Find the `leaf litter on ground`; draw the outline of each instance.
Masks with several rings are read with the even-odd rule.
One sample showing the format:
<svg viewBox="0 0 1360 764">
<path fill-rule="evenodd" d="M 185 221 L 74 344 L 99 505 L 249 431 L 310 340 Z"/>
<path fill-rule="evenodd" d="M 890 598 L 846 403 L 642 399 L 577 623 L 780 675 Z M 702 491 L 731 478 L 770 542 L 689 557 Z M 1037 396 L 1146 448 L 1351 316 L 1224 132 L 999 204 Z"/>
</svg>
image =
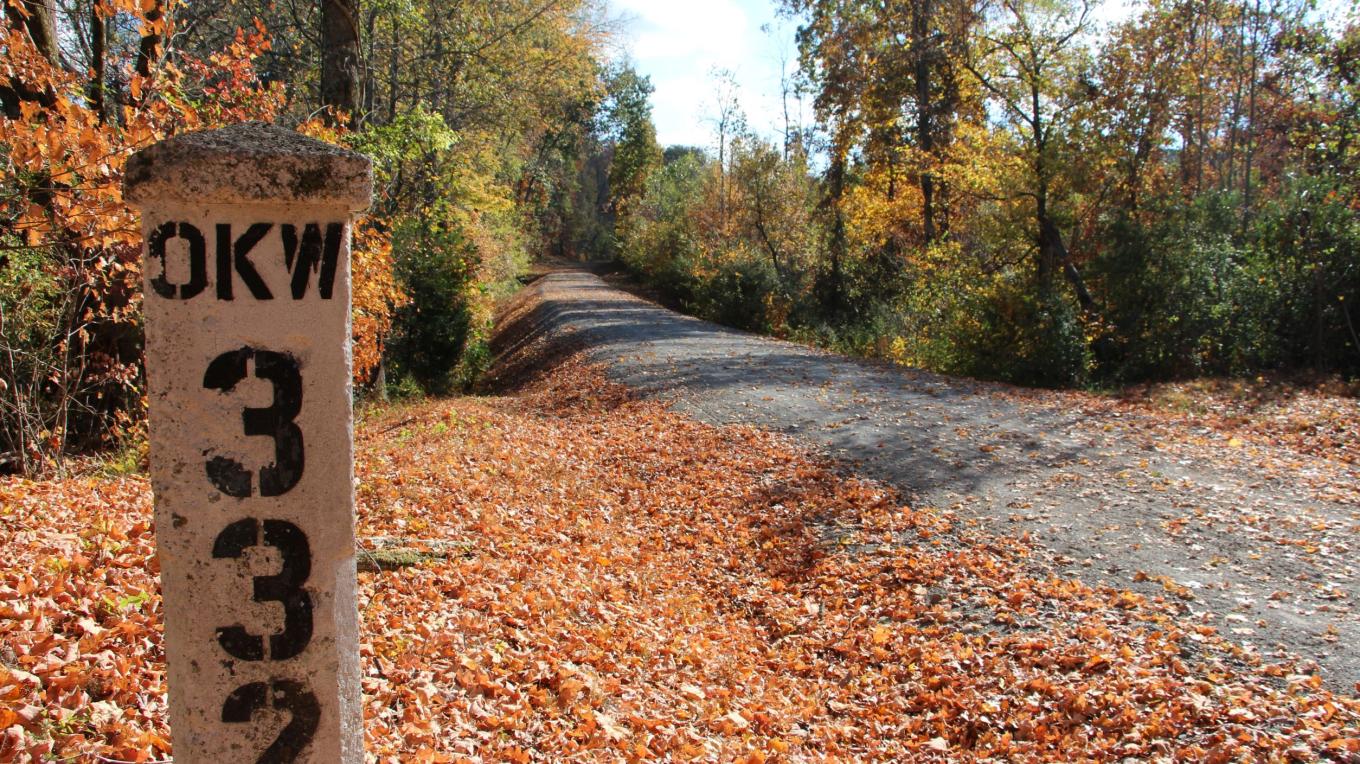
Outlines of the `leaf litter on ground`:
<svg viewBox="0 0 1360 764">
<path fill-rule="evenodd" d="M 384 762 L 600 760 L 807 761 L 1360 760 L 1360 699 L 1330 693 L 1304 663 L 1262 661 L 1203 624 L 1179 621 L 1174 606 L 1146 596 L 1034 572 L 1026 542 L 966 529 L 938 510 L 908 507 L 884 486 L 856 478 L 779 436 L 745 427 L 712 428 L 632 397 L 576 358 L 566 360 L 509 396 L 428 401 L 370 413 L 357 429 L 360 539 L 400 539 L 441 549 L 420 563 L 360 575 L 365 736 L 370 760 Z M 82 478 L 0 481 L 0 760 L 25 761 L 87 757 L 148 761 L 170 756 L 150 490 L 144 478 Z"/>
</svg>

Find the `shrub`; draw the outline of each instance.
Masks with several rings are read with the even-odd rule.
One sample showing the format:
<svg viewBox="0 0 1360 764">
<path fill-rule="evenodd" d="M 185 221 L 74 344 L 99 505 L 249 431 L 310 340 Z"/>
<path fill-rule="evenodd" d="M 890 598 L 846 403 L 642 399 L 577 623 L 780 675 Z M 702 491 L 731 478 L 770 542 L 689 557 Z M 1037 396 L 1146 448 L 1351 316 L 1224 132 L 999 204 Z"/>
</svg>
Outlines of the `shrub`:
<svg viewBox="0 0 1360 764">
<path fill-rule="evenodd" d="M 1360 316 L 1354 307 L 1360 302 L 1360 220 L 1356 213 L 1356 191 L 1336 177 L 1291 177 L 1284 191 L 1266 204 L 1253 224 L 1254 249 L 1250 272 L 1259 288 L 1253 307 L 1263 311 L 1258 320 L 1260 332 L 1279 339 L 1270 359 L 1282 365 L 1311 367 L 1316 370 L 1360 374 Z"/>
<path fill-rule="evenodd" d="M 739 257 L 719 264 L 696 284 L 690 307 L 697 315 L 736 328 L 759 332 L 768 332 L 772 328 L 768 313 L 769 298 L 779 291 L 779 277 L 767 260 Z"/>
<path fill-rule="evenodd" d="M 427 392 L 441 394 L 453 391 L 461 381 L 455 372 L 462 358 L 469 336 L 472 320 L 471 300 L 477 252 L 462 230 L 453 224 L 411 219 L 396 227 L 393 244 L 396 276 L 409 301 L 396 311 L 389 353 L 397 379 L 409 377 Z"/>
<path fill-rule="evenodd" d="M 996 281 L 991 291 L 978 304 L 980 311 L 977 321 L 982 330 L 963 334 L 957 340 L 960 350 L 956 371 L 969 375 L 1027 385 L 1058 387 L 1080 386 L 1087 380 L 1089 360 L 1082 323 L 1072 300 L 1058 289 L 1040 290 L 1029 277 L 1011 276 Z"/>
</svg>

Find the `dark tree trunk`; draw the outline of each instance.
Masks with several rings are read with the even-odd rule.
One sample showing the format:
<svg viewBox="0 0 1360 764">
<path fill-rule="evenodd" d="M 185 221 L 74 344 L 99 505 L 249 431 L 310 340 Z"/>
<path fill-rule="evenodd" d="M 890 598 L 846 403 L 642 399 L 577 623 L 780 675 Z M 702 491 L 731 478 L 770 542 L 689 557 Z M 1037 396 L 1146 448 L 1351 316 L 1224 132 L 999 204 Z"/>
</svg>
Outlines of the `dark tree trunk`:
<svg viewBox="0 0 1360 764">
<path fill-rule="evenodd" d="M 23 31 L 28 37 L 39 54 L 54 64 L 57 60 L 55 25 L 55 8 L 51 0 L 7 0 L 5 7 L 5 17 L 11 28 Z M 25 82 L 17 76 L 10 76 L 0 86 L 0 99 L 6 116 L 11 119 L 19 119 L 22 115 L 20 104 L 24 102 L 36 102 L 46 108 L 56 104 L 56 94 L 52 89 Z"/>
<path fill-rule="evenodd" d="M 766 225 L 764 212 L 768 201 L 758 190 L 754 195 L 754 210 L 755 214 L 754 225 L 770 257 L 774 269 L 777 276 L 782 282 L 785 274 L 781 265 L 779 252 L 770 235 Z"/>
<path fill-rule="evenodd" d="M 376 110 L 376 91 L 377 85 L 374 74 L 375 56 L 376 23 L 378 12 L 375 4 L 368 12 L 364 31 L 366 48 L 361 66 L 362 78 L 362 109 L 365 123 Z"/>
<path fill-rule="evenodd" d="M 92 78 L 89 89 L 89 96 L 92 108 L 96 113 L 101 124 L 106 120 L 106 99 L 105 94 L 106 72 L 106 51 L 107 35 L 105 21 L 101 14 L 102 4 L 97 0 L 92 5 L 90 17 L 90 34 Z"/>
<path fill-rule="evenodd" d="M 400 45 L 394 44 L 390 48 L 388 66 L 387 120 L 389 124 L 395 120 L 397 111 L 399 91 L 398 82 L 400 71 Z M 394 41 L 401 39 L 399 23 L 394 13 L 392 21 L 392 36 Z"/>
<path fill-rule="evenodd" d="M 1251 216 L 1252 194 L 1252 174 L 1255 144 L 1256 116 L 1260 47 L 1259 39 L 1260 31 L 1261 1 L 1256 0 L 1253 11 L 1252 32 L 1252 60 L 1249 77 L 1248 92 L 1248 102 L 1244 135 L 1245 145 L 1245 153 L 1243 175 L 1243 193 L 1241 223 L 1241 231 L 1244 236 Z"/>
<path fill-rule="evenodd" d="M 1059 267 L 1073 288 L 1084 311 L 1093 312 L 1098 308 L 1079 271 L 1071 261 L 1071 256 L 1064 243 L 1061 233 L 1048 208 L 1049 178 L 1041 147 L 1036 168 L 1039 181 L 1036 197 L 1037 249 L 1037 275 L 1040 289 L 1045 291 L 1049 289 Z M 1039 136 L 1043 133 L 1036 131 Z"/>
<path fill-rule="evenodd" d="M 352 126 L 358 117 L 360 69 L 360 26 L 357 0 L 321 0 L 321 34 L 322 64 L 320 86 L 321 105 L 328 108 L 328 120 L 338 122 L 343 111 L 345 124 Z"/>
<path fill-rule="evenodd" d="M 932 112 L 935 107 L 931 98 L 931 71 L 933 43 L 929 42 L 931 35 L 930 23 L 932 11 L 932 0 L 920 0 L 912 5 L 912 31 L 914 47 L 915 90 L 917 123 L 916 127 L 918 147 L 928 160 L 933 157 L 935 146 Z M 921 172 L 919 183 L 922 196 L 923 237 L 927 245 L 933 243 L 938 236 L 935 205 L 935 179 L 930 171 Z"/>
<path fill-rule="evenodd" d="M 831 229 L 828 244 L 829 270 L 823 273 L 820 284 L 821 300 L 824 306 L 833 313 L 840 313 L 844 307 L 843 262 L 847 246 L 847 235 L 841 203 L 844 191 L 846 168 L 845 151 L 839 147 L 835 147 L 828 173 L 828 193 L 822 204 L 831 216 Z"/>
<path fill-rule="evenodd" d="M 1073 289 L 1083 310 L 1091 312 L 1096 310 L 1096 303 L 1085 284 L 1080 272 L 1072 262 L 1070 255 L 1063 241 L 1061 233 L 1052 219 L 1045 215 L 1039 219 L 1040 281 L 1044 287 L 1048 287 L 1056 267 L 1061 266 L 1064 275 Z"/>
<path fill-rule="evenodd" d="M 136 72 L 144 77 L 150 77 L 152 65 L 160 55 L 163 38 L 161 23 L 164 19 L 164 4 L 158 0 L 145 15 L 147 26 L 139 41 L 139 49 L 135 65 Z"/>
<path fill-rule="evenodd" d="M 55 3 L 50 0 L 7 0 L 6 11 L 13 26 L 23 28 L 39 52 L 51 62 L 57 63 L 57 53 L 55 23 Z"/>
</svg>

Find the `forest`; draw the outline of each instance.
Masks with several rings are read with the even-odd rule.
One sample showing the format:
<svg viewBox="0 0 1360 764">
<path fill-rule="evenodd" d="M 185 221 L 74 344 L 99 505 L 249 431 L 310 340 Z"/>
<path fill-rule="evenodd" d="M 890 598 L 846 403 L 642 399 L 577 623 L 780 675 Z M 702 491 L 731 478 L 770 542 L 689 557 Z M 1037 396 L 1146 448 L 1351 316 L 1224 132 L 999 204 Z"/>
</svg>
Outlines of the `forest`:
<svg viewBox="0 0 1360 764">
<path fill-rule="evenodd" d="M 217 761 L 465 762 L 648 761 L 793 762 L 1360 761 L 1360 438 L 1360 14 L 1354 0 L 1141 0 L 1113 18 L 1086 0 L 770 0 L 791 33 L 774 126 L 729 69 L 712 69 L 705 103 L 686 104 L 713 132 L 705 145 L 662 145 L 661 76 L 630 57 L 623 0 L 4 0 L 0 69 L 0 714 L 0 762 L 130 762 Z M 283 346 L 208 314 L 206 371 L 183 362 L 174 381 L 201 409 L 147 388 L 142 223 L 122 194 L 129 157 L 172 136 L 251 121 L 268 122 L 372 157 L 373 207 L 352 225 L 352 367 L 346 375 L 344 305 L 324 302 L 330 338 L 300 332 L 241 299 L 231 309 L 289 337 Z M 285 236 L 274 256 L 306 276 Z M 150 277 L 153 340 L 164 290 Z M 219 257 L 218 288 L 242 267 Z"/>
<path fill-rule="evenodd" d="M 779 10 L 797 24 L 798 69 L 782 82 L 786 118 L 773 137 L 748 123 L 731 73 L 714 72 L 710 147 L 659 146 L 651 116 L 652 85 L 618 52 L 619 18 L 591 0 L 500 0 L 472 3 L 290 1 L 264 6 L 220 0 L 189 4 L 160 0 L 11 0 L 6 7 L 3 194 L 0 198 L 0 447 L 5 469 L 34 472 L 73 452 L 134 442 L 142 425 L 139 244 L 134 215 L 120 198 L 121 167 L 129 153 L 175 133 L 250 119 L 271 120 L 366 153 L 377 162 L 378 193 L 356 243 L 355 379 L 364 395 L 440 393 L 466 388 L 491 359 L 486 344 L 494 304 L 536 257 L 617 261 L 672 305 L 732 326 L 919 368 L 1038 386 L 1110 388 L 1139 382 L 1269 372 L 1350 378 L 1360 371 L 1360 259 L 1359 28 L 1345 7 L 1302 0 L 1149 0 L 1112 25 L 1097 24 L 1086 0 L 915 0 L 885 3 L 785 0 Z"/>
<path fill-rule="evenodd" d="M 627 71 L 609 63 L 605 54 L 612 27 L 603 10 L 585 1 L 510 0 L 485 3 L 298 1 L 265 5 L 218 0 L 188 4 L 164 0 L 18 0 L 6 4 L 0 145 L 5 146 L 0 212 L 0 454 L 6 470 L 41 471 L 71 453 L 138 443 L 144 418 L 140 292 L 141 235 L 135 215 L 121 200 L 122 165 L 131 153 L 172 135 L 247 120 L 269 120 L 363 152 L 376 162 L 375 201 L 355 236 L 354 376 L 362 391 L 444 392 L 466 386 L 486 364 L 491 306 L 535 255 L 550 248 L 572 224 L 577 239 L 590 238 L 596 201 L 577 192 L 607 147 L 611 88 L 627 88 Z"/>
<path fill-rule="evenodd" d="M 917 0 L 883 3 L 789 0 L 782 6 L 798 23 L 799 74 L 784 85 L 785 104 L 807 98 L 815 108 L 813 125 L 789 120 L 773 142 L 747 127 L 731 88 L 716 82 L 717 152 L 658 150 L 616 228 L 618 256 L 656 286 L 698 314 L 737 326 L 923 368 L 1034 385 L 1111 387 L 1136 382 L 1281 370 L 1353 375 L 1360 369 L 1360 342 L 1354 310 L 1360 278 L 1356 129 L 1359 36 L 1344 7 L 1291 0 L 1151 0 L 1108 28 L 1093 21 L 1094 5 L 1076 0 Z"/>
</svg>

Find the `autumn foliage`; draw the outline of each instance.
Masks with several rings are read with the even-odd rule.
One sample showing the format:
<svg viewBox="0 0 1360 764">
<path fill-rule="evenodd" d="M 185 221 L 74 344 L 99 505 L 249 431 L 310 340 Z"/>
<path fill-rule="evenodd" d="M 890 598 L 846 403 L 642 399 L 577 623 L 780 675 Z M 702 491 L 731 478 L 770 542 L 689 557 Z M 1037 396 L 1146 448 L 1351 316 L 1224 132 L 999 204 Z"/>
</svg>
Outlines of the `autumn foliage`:
<svg viewBox="0 0 1360 764">
<path fill-rule="evenodd" d="M 658 153 L 643 79 L 625 68 L 604 75 L 594 5 L 497 0 L 461 16 L 432 1 L 382 5 L 369 24 L 362 114 L 312 114 L 308 32 L 269 5 L 270 27 L 233 3 L 202 17 L 195 48 L 176 48 L 180 4 L 114 0 L 72 5 L 60 35 L 33 0 L 7 0 L 0 68 L 0 468 L 0 509 L 0 761 L 164 761 L 171 756 L 151 490 L 135 443 L 142 417 L 140 225 L 120 196 L 122 166 L 130 153 L 174 134 L 251 119 L 275 120 L 374 156 L 380 189 L 375 215 L 354 230 L 354 378 L 373 382 L 388 360 L 411 392 L 465 385 L 487 362 L 492 300 L 534 252 L 616 252 L 694 310 L 742 325 L 909 362 L 983 373 L 968 363 L 1005 358 L 997 376 L 1073 371 L 1059 382 L 1142 377 L 1254 363 L 1303 364 L 1250 344 L 1280 327 L 1336 338 L 1353 294 L 1351 145 L 1354 28 L 1334 40 L 1283 17 L 1291 5 L 1153 3 L 1110 42 L 1101 76 L 1113 95 L 1098 100 L 1084 85 L 1086 54 L 1063 48 L 1061 69 L 1037 84 L 1066 119 L 1047 144 L 1008 103 L 1006 62 L 975 43 L 1032 30 L 1003 14 L 975 19 L 968 4 L 941 4 L 957 15 L 918 19 L 917 42 L 984 27 L 987 33 L 938 48 L 897 45 L 893 23 L 932 4 L 897 2 L 886 22 L 862 2 L 786 2 L 810 17 L 801 54 L 818 96 L 819 130 L 788 129 L 780 146 L 740 129 L 734 110 L 717 161 L 693 149 Z M 1360 700 L 1326 687 L 1314 664 L 1249 651 L 1159 599 L 1055 575 L 1037 563 L 1026 539 L 998 539 L 757 429 L 706 426 L 630 395 L 578 358 L 565 358 L 502 395 L 361 408 L 357 432 L 362 684 L 367 752 L 378 762 L 533 761 L 1280 761 L 1360 761 Z M 1283 473 L 1312 457 L 1353 466 L 1355 411 L 1329 397 L 1286 408 L 1172 386 L 1072 401 L 1131 414 L 1173 454 L 1212 439 L 1249 454 L 1257 441 L 1285 441 L 1291 460 L 1265 465 Z M 1205 80 L 1146 42 L 1181 14 L 1196 22 Z M 1154 296 L 1207 294 L 1208 283 L 1223 288 L 1175 318 L 1133 310 Z M 123 457 L 47 470 L 73 450 L 131 442 Z M 1332 88 L 1312 107 L 1281 87 L 1311 79 Z M 1316 365 L 1347 370 L 1352 355 L 1321 343 Z M 1064 265 L 1089 279 L 1097 304 L 1087 304 Z M 928 73 L 892 57 L 926 52 Z M 1050 3 L 1004 2 L 1010 17 Z M 530 346 L 519 370 L 546 365 Z M 1354 504 L 1349 483 L 1327 495 Z M 932 104 L 913 127 L 901 115 Z M 1211 114 L 1191 118 L 1196 95 Z"/>
<path fill-rule="evenodd" d="M 1323 690 L 1320 677 L 1291 662 L 1264 662 L 1154 599 L 1035 572 L 1025 545 L 976 533 L 938 509 L 909 507 L 883 486 L 847 477 L 779 437 L 746 428 L 713 429 L 635 399 L 571 359 L 511 397 L 433 401 L 373 413 L 359 426 L 360 536 L 368 549 L 396 542 L 429 552 L 421 562 L 361 574 L 363 684 L 367 749 L 379 761 L 703 760 L 708 761 L 938 760 L 1353 760 L 1360 752 L 1360 703 Z M 23 761 L 91 754 L 134 761 L 169 755 L 149 487 L 143 478 L 88 476 L 57 481 L 8 480 L 0 485 L 0 542 L 11 553 L 0 572 L 0 759 Z"/>
<path fill-rule="evenodd" d="M 7 26 L 0 74 L 9 84 L 6 108 L 15 112 L 0 120 L 0 141 L 7 153 L 0 171 L 0 245 L 5 253 L 0 263 L 0 342 L 0 451 L 8 467 L 33 471 L 59 464 L 66 452 L 116 444 L 139 428 L 142 420 L 140 293 L 141 230 L 137 215 L 123 202 L 121 184 L 124 163 L 131 154 L 171 135 L 253 119 L 274 120 L 284 107 L 282 86 L 263 82 L 254 64 L 272 48 L 264 27 L 258 22 L 237 32 L 226 46 L 198 57 L 181 50 L 170 56 L 159 42 L 117 49 L 98 65 L 111 67 L 101 79 L 63 64 L 60 55 L 18 21 Z M 376 229 L 363 228 L 355 243 L 355 374 L 363 381 L 378 363 L 381 338 L 390 330 L 390 309 L 402 299 L 392 279 L 389 238 Z M 138 41 L 163 40 L 173 32 L 172 17 L 160 13 L 158 3 L 98 2 L 89 17 L 136 31 Z M 23 20 L 22 3 L 11 3 L 7 18 Z M 341 142 L 345 136 L 333 131 L 324 137 Z"/>
<path fill-rule="evenodd" d="M 647 178 L 617 225 L 622 258 L 636 274 L 690 312 L 724 323 L 931 370 L 1050 387 L 1112 385 L 1268 370 L 1360 374 L 1360 291 L 1356 193 L 1360 31 L 1352 8 L 1302 0 L 1152 0 L 1124 3 L 1077 0 L 785 0 L 778 4 L 796 27 L 797 68 L 784 71 L 782 123 L 745 123 L 739 94 L 723 76 L 715 77 L 706 114 L 715 131 L 708 151 L 667 150 L 667 162 Z"/>
</svg>

